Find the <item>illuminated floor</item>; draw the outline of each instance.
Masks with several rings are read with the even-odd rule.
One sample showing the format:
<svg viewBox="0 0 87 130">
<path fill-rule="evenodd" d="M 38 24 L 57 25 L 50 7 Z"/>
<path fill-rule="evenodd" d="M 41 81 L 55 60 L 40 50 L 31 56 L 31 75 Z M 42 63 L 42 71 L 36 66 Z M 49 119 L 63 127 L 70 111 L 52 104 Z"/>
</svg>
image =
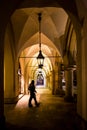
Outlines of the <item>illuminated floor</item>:
<svg viewBox="0 0 87 130">
<path fill-rule="evenodd" d="M 29 95 L 26 95 L 22 98 L 20 100 L 16 105 L 11 104 L 7 105 L 5 105 L 5 109 L 6 125 L 6 130 L 87 130 L 87 129 L 83 121 L 76 116 L 76 108 L 74 103 L 68 103 L 63 101 L 65 100 L 61 97 L 55 96 L 53 94 L 52 96 L 50 91 L 45 89 L 39 89 L 41 90 L 37 90 L 37 98 L 40 103 L 41 103 L 39 107 L 32 106 L 34 107 L 30 108 L 28 107 L 28 103 Z M 33 105 L 34 105 L 34 101 L 32 101 Z"/>
</svg>

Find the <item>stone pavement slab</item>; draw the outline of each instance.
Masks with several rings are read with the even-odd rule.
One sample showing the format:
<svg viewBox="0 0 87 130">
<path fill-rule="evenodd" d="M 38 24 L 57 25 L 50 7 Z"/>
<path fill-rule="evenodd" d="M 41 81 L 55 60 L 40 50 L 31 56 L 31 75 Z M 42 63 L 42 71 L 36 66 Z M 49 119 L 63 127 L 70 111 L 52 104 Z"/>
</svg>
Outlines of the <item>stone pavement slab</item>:
<svg viewBox="0 0 87 130">
<path fill-rule="evenodd" d="M 29 95 L 26 95 L 21 98 L 18 102 L 17 104 L 5 104 L 5 108 L 6 126 L 6 130 L 87 130 L 85 125 L 84 124 L 79 118 L 77 115 L 76 110 L 76 105 L 75 103 L 71 103 L 65 102 L 63 97 L 59 97 L 58 95 L 52 95 L 50 91 L 47 89 L 40 89 L 36 90 L 38 91 L 37 95 L 37 99 L 40 103 L 40 106 L 35 108 L 34 101 L 32 101 L 33 107 L 31 108 L 28 107 L 28 103 Z"/>
</svg>

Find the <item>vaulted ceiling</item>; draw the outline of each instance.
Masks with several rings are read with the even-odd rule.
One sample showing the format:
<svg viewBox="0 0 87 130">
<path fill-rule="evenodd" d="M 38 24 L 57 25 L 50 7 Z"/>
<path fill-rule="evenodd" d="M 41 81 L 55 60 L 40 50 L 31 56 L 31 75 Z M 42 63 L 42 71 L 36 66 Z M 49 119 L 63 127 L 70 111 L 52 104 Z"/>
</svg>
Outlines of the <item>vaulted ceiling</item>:
<svg viewBox="0 0 87 130">
<path fill-rule="evenodd" d="M 38 54 L 39 48 L 39 28 L 38 13 L 42 13 L 41 26 L 41 47 L 42 51 L 45 56 L 52 56 L 57 54 L 57 55 L 61 56 L 62 44 L 59 39 L 64 35 L 67 22 L 68 16 L 66 12 L 61 8 L 51 7 L 44 7 L 42 8 L 25 8 L 17 9 L 13 14 L 11 17 L 11 22 L 14 34 L 15 42 L 15 48 L 17 52 L 19 55 L 24 54 L 25 57 L 32 57 Z M 28 62 L 29 58 L 27 61 Z M 52 58 L 51 61 L 53 60 Z"/>
<path fill-rule="evenodd" d="M 15 37 L 15 44 L 17 44 L 17 50 L 19 51 L 21 49 L 25 49 L 25 48 L 36 44 L 38 44 L 39 40 L 38 37 L 39 37 L 38 33 L 39 29 L 38 14 L 39 13 L 41 12 L 42 13 L 41 28 L 41 40 L 42 44 L 44 44 L 50 47 L 55 49 L 55 39 L 57 39 L 64 35 L 66 25 L 68 16 L 62 8 L 59 8 L 50 7 L 46 8 L 25 8 L 16 10 L 13 14 L 11 18 L 12 25 Z M 38 49 L 38 45 L 37 45 L 37 49 Z"/>
</svg>

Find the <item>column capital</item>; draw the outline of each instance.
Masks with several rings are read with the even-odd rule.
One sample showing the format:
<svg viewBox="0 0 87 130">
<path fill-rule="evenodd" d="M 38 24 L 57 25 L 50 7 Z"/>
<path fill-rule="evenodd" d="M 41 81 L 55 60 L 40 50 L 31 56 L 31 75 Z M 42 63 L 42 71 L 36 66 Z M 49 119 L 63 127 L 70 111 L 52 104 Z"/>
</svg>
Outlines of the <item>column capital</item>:
<svg viewBox="0 0 87 130">
<path fill-rule="evenodd" d="M 76 65 L 68 65 L 64 67 L 64 70 L 68 71 L 71 70 L 76 70 Z"/>
</svg>

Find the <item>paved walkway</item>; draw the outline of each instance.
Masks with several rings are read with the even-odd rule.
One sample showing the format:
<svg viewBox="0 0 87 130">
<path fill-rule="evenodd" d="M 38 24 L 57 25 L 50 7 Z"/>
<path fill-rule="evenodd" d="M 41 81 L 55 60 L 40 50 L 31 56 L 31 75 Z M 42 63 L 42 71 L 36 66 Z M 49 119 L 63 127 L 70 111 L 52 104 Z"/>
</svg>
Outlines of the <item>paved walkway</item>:
<svg viewBox="0 0 87 130">
<path fill-rule="evenodd" d="M 20 99 L 16 105 L 12 104 L 5 105 L 5 109 L 6 125 L 6 130 L 87 130 L 86 126 L 84 124 L 79 118 L 76 114 L 76 104 L 72 103 L 69 103 L 65 102 L 63 98 L 61 97 L 56 96 L 52 95 L 50 91 L 47 89 L 39 89 L 41 90 L 36 90 L 38 91 L 37 96 L 38 101 L 40 102 L 40 106 L 39 107 L 35 107 L 34 105 L 34 101 L 32 101 L 33 105 L 33 107 L 31 108 L 28 107 L 28 103 L 29 95 L 25 95 L 24 97 Z"/>
</svg>

